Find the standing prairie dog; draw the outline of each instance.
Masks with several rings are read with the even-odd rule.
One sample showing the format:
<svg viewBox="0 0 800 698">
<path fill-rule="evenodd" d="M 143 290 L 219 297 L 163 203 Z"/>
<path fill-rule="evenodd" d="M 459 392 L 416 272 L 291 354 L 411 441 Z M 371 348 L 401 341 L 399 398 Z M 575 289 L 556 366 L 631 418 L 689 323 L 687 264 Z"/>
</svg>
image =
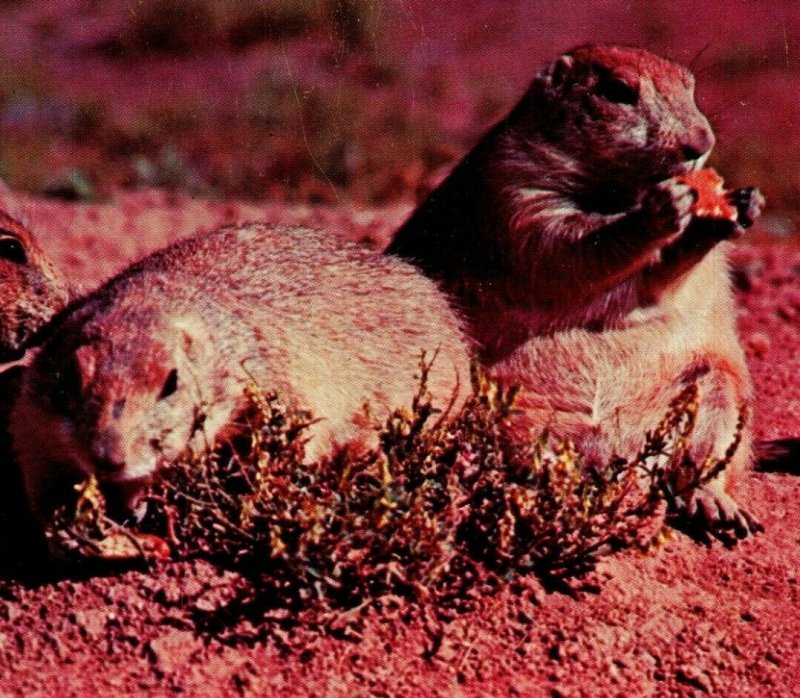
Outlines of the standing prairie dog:
<svg viewBox="0 0 800 698">
<path fill-rule="evenodd" d="M 11 430 L 31 508 L 41 521 L 47 519 L 72 482 L 93 474 L 116 496 L 128 501 L 164 460 L 173 460 L 188 443 L 198 446 L 220 434 L 244 406 L 243 388 L 250 379 L 265 389 L 275 389 L 286 403 L 310 410 L 319 421 L 310 428 L 309 459 L 327 452 L 335 444 L 378 442 L 364 408 L 368 405 L 372 419 L 382 419 L 393 409 L 409 403 L 417 389 L 421 352 L 434 359 L 427 385 L 440 408 L 468 392 L 470 358 L 457 318 L 433 283 L 410 265 L 306 229 L 249 224 L 192 237 L 145 258 L 71 306 L 48 326 L 41 348 L 24 379 L 22 392 L 11 416 Z"/>
<path fill-rule="evenodd" d="M 18 220 L 0 209 L 0 363 L 18 359 L 25 350 L 27 342 L 44 323 L 68 303 L 69 291 L 67 285 L 38 244 L 29 229 Z"/>
<path fill-rule="evenodd" d="M 516 427 L 522 434 L 543 429 L 575 439 L 583 452 L 600 461 L 614 454 L 631 457 L 665 412 L 669 401 L 687 381 L 699 381 L 702 403 L 690 454 L 700 463 L 709 455 L 721 456 L 733 438 L 740 410 L 749 408 L 752 386 L 735 328 L 725 243 L 758 215 L 764 199 L 754 189 L 742 189 L 728 195 L 738 214 L 738 221 L 693 218 L 694 191 L 678 177 L 702 167 L 715 141 L 710 125 L 695 103 L 693 77 L 687 69 L 637 48 L 588 44 L 560 56 L 538 74 L 517 106 L 478 143 L 398 230 L 386 252 L 408 259 L 441 284 L 462 315 L 490 376 L 522 385 L 521 414 Z M 687 505 L 689 515 L 711 527 L 732 527 L 742 536 L 757 525 L 727 494 L 725 478 L 742 470 L 751 459 L 749 424 L 734 462 L 719 480 L 698 491 Z"/>
</svg>

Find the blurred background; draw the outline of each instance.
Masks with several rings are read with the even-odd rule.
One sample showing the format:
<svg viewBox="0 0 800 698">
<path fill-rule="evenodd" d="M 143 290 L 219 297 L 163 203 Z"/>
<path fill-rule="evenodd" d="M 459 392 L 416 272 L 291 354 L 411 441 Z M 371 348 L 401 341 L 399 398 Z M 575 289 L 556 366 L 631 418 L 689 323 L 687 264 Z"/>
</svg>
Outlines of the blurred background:
<svg viewBox="0 0 800 698">
<path fill-rule="evenodd" d="M 318 202 L 376 206 L 417 200 L 516 101 L 535 72 L 552 57 L 575 44 L 603 40 L 636 44 L 691 66 L 697 76 L 699 102 L 719 134 L 713 162 L 732 185 L 758 184 L 768 196 L 771 212 L 765 221 L 775 234 L 792 235 L 800 219 L 800 2 L 793 0 L 676 1 L 672 0 L 529 1 L 507 0 L 230 0 L 0 0 L 0 175 L 15 189 L 69 199 L 102 200 L 119 188 L 160 187 L 209 198 Z"/>
</svg>

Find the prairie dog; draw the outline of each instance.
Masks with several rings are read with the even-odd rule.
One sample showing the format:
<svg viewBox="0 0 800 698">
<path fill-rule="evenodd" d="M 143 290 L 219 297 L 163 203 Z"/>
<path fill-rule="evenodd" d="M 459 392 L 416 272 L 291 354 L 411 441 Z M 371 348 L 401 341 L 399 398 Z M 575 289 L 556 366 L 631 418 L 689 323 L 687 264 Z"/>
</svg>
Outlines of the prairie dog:
<svg viewBox="0 0 800 698">
<path fill-rule="evenodd" d="M 311 410 L 320 421 L 311 428 L 307 456 L 314 459 L 337 444 L 378 442 L 364 409 L 367 404 L 373 419 L 383 419 L 392 409 L 409 404 L 418 386 L 420 352 L 437 353 L 428 383 L 436 406 L 446 407 L 452 399 L 468 393 L 470 357 L 457 318 L 433 283 L 408 264 L 376 254 L 312 230 L 251 224 L 240 227 L 227 227 L 177 243 L 142 260 L 68 308 L 47 329 L 41 349 L 27 373 L 11 419 L 11 431 L 32 510 L 45 521 L 69 482 L 92 474 L 124 500 L 129 500 L 164 459 L 173 459 L 188 444 L 198 446 L 220 434 L 244 405 L 243 387 L 249 379 L 264 389 L 275 389 L 286 403 Z"/>
<path fill-rule="evenodd" d="M 27 342 L 44 323 L 68 303 L 69 291 L 67 285 L 38 244 L 30 230 L 18 220 L 0 209 L 0 362 L 6 362 L 19 358 L 25 350 Z"/>
<path fill-rule="evenodd" d="M 67 304 L 70 294 L 69 288 L 41 248 L 27 226 L 4 210 L 6 206 L 13 210 L 14 204 L 9 192 L 0 183 L 0 363 L 17 360 L 25 353 L 30 340 L 47 321 Z M 0 567 L 11 569 L 23 558 L 29 560 L 38 549 L 38 540 L 31 535 L 30 514 L 25 508 L 19 473 L 12 457 L 10 438 L 8 431 L 9 413 L 19 393 L 24 366 L 19 363 L 0 370 L 0 452 L 4 461 L 0 473 L 0 525 L 6 533 L 13 531 L 14 535 L 4 535 L 0 544 Z"/>
<path fill-rule="evenodd" d="M 550 428 L 577 438 L 579 448 L 602 459 L 612 452 L 632 457 L 646 430 L 656 425 L 687 375 L 699 377 L 702 389 L 700 423 L 691 454 L 700 461 L 710 454 L 720 456 L 732 438 L 739 410 L 751 402 L 751 383 L 735 328 L 725 243 L 758 215 L 764 199 L 754 189 L 741 189 L 729 195 L 739 214 L 738 222 L 692 218 L 693 191 L 675 177 L 703 166 L 715 141 L 709 122 L 695 104 L 693 75 L 685 68 L 639 49 L 612 45 L 587 45 L 569 51 L 542 69 L 511 113 L 491 130 L 397 231 L 386 252 L 408 259 L 441 284 L 463 316 L 485 367 L 496 378 L 522 384 L 523 413 L 517 426 L 522 431 Z M 688 507 L 706 526 L 732 526 L 743 535 L 756 524 L 726 495 L 724 480 L 698 492 Z M 738 472 L 751 461 L 749 426 L 735 461 L 724 475 Z"/>
</svg>

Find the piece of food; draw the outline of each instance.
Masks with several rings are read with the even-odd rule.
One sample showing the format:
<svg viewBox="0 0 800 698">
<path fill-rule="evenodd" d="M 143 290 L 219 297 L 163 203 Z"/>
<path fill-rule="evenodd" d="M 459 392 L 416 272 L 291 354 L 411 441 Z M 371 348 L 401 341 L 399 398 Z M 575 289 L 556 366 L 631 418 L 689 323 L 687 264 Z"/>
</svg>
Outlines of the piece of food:
<svg viewBox="0 0 800 698">
<path fill-rule="evenodd" d="M 693 212 L 696 217 L 703 218 L 725 219 L 736 222 L 738 217 L 737 208 L 729 201 L 728 194 L 724 187 L 724 180 L 716 171 L 710 168 L 706 168 L 687 173 L 678 177 L 677 179 L 693 188 L 697 195 L 697 199 L 693 207 Z"/>
<path fill-rule="evenodd" d="M 152 534 L 134 533 L 129 532 L 122 530 L 112 532 L 100 541 L 95 542 L 97 548 L 96 556 L 110 560 L 125 560 L 141 558 L 164 560 L 171 556 L 168 544 L 161 538 Z"/>
</svg>

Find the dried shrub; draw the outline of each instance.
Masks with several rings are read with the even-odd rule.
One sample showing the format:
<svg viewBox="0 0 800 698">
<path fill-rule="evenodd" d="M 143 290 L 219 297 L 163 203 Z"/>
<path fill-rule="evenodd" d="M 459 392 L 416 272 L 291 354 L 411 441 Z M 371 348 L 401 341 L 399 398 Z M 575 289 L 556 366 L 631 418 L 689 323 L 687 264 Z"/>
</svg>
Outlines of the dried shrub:
<svg viewBox="0 0 800 698">
<path fill-rule="evenodd" d="M 133 531 L 123 530 L 105 516 L 102 498 L 93 482 L 84 485 L 75 511 L 63 512 L 50 533 L 62 550 L 111 557 L 127 554 L 165 555 L 167 544 L 175 557 L 201 556 L 243 572 L 265 598 L 290 606 L 317 600 L 331 607 L 350 608 L 389 593 L 423 600 L 457 604 L 488 579 L 496 582 L 529 572 L 548 578 L 562 579 L 590 571 L 601 555 L 622 547 L 650 548 L 663 530 L 663 509 L 718 474 L 729 462 L 738 447 L 738 432 L 724 458 L 695 464 L 686 455 L 698 407 L 698 385 L 690 384 L 674 399 L 661 423 L 644 437 L 643 449 L 631 460 L 616 459 L 602 469 L 588 467 L 572 444 L 555 442 L 545 434 L 527 446 L 510 443 L 504 427 L 512 413 L 516 390 L 505 391 L 476 375 L 474 394 L 457 414 L 441 413 L 432 405 L 426 382 L 430 365 L 422 360 L 419 389 L 409 409 L 397 409 L 379 429 L 380 447 L 362 454 L 345 451 L 317 463 L 303 463 L 305 433 L 312 415 L 283 406 L 276 394 L 263 392 L 251 384 L 246 389 L 249 409 L 228 439 L 199 453 L 188 452 L 165 469 L 146 497 L 146 512 Z"/>
</svg>

